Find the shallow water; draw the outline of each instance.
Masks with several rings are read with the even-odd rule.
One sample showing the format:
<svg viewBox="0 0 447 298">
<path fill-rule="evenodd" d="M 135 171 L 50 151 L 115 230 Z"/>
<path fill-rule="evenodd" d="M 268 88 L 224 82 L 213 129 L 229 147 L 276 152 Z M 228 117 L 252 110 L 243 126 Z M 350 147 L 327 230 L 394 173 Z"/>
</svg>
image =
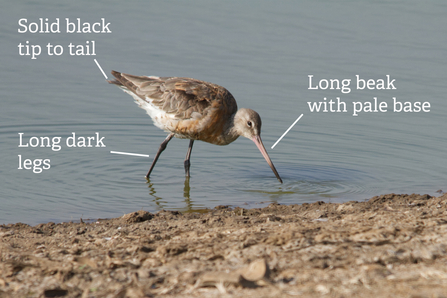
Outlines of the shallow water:
<svg viewBox="0 0 447 298">
<path fill-rule="evenodd" d="M 247 1 L 242 3 L 191 1 L 187 4 L 167 1 L 156 3 L 109 4 L 105 1 L 67 3 L 21 1 L 10 5 L 0 13 L 2 103 L 0 123 L 1 148 L 0 223 L 23 222 L 34 224 L 41 222 L 113 217 L 142 208 L 152 212 L 162 209 L 192 211 L 222 205 L 259 207 L 272 202 L 287 204 L 320 201 L 362 200 L 383 193 L 434 193 L 439 189 L 446 189 L 447 164 L 445 149 L 446 114 L 447 46 L 445 36 L 447 5 L 443 3 L 420 4 L 415 1 L 397 1 L 382 4 L 342 2 L 292 2 Z M 263 122 L 262 139 L 284 183 L 280 185 L 252 141 L 240 138 L 231 145 L 222 147 L 195 141 L 191 162 L 191 179 L 185 182 L 183 164 L 189 141 L 173 139 L 158 162 L 149 183 L 143 178 L 155 153 L 166 134 L 152 125 L 149 117 L 134 104 L 131 97 L 105 82 L 93 59 L 97 60 L 108 74 L 112 69 L 139 75 L 184 76 L 210 81 L 229 88 L 241 107 L 250 107 L 261 114 Z M 44 34 L 18 33 L 18 19 L 25 18 L 36 23 L 41 16 L 50 20 L 70 18 L 94 23 L 104 17 L 110 24 L 111 34 Z M 19 148 L 19 133 L 23 133 L 24 140 L 31 137 L 61 137 L 64 142 L 74 131 L 77 136 L 94 136 L 97 131 L 104 138 L 105 148 L 68 148 L 64 144 L 59 152 L 48 148 Z M 44 53 L 34 59 L 19 55 L 17 45 L 26 41 L 30 44 L 82 44 L 95 40 L 97 56 L 49 56 Z M 309 90 L 308 75 L 313 75 L 314 82 L 324 79 L 352 79 L 350 94 L 337 90 Z M 324 97 L 334 100 L 338 97 L 347 104 L 347 113 L 310 112 L 307 102 L 323 101 Z M 395 79 L 396 90 L 355 90 L 355 74 L 365 79 Z M 430 113 L 392 113 L 393 97 L 402 102 L 430 102 Z M 353 114 L 351 103 L 373 101 L 374 96 L 388 103 L 388 111 Z M 38 173 L 18 168 L 18 154 L 24 159 L 50 159 L 51 168 Z M 275 148 L 270 148 L 302 112 L 303 117 Z M 150 158 L 109 154 L 111 150 L 148 154 Z"/>
</svg>

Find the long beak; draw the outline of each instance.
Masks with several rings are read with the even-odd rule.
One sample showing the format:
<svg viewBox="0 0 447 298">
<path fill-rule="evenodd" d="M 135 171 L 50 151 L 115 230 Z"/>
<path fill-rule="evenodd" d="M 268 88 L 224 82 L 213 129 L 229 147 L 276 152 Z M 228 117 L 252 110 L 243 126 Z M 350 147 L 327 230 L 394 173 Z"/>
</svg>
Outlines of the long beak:
<svg viewBox="0 0 447 298">
<path fill-rule="evenodd" d="M 279 181 L 279 182 L 283 183 L 283 182 L 279 175 L 270 158 L 267 152 L 259 135 L 252 137 L 252 140 L 256 145 L 269 165 Z"/>
</svg>

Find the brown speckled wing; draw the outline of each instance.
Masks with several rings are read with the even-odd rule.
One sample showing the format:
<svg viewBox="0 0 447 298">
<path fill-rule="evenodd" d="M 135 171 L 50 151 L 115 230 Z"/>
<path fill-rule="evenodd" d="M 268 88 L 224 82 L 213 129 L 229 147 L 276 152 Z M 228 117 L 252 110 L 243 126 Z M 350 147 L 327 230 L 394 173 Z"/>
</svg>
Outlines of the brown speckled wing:
<svg viewBox="0 0 447 298">
<path fill-rule="evenodd" d="M 234 114 L 237 110 L 237 105 L 232 95 L 224 88 L 215 84 L 189 78 L 175 77 L 156 77 L 138 76 L 111 71 L 117 80 L 109 81 L 109 82 L 125 88 L 132 92 L 145 101 L 149 98 L 152 99 L 151 104 L 164 111 L 169 114 L 175 115 L 176 119 L 183 120 L 194 118 L 200 118 L 207 115 L 210 108 L 216 107 L 216 101 L 226 109 L 225 113 Z"/>
</svg>

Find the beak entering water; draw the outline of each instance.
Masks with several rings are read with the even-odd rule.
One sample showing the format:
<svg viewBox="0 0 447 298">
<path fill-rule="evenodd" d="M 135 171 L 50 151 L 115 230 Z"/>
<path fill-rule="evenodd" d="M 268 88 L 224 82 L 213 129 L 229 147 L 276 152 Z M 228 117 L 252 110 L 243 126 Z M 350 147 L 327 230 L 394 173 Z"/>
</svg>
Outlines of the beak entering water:
<svg viewBox="0 0 447 298">
<path fill-rule="evenodd" d="M 283 182 L 277 171 L 272 162 L 267 152 L 259 135 L 252 137 L 252 140 L 256 145 L 269 165 L 280 183 L 284 183 Z"/>
</svg>

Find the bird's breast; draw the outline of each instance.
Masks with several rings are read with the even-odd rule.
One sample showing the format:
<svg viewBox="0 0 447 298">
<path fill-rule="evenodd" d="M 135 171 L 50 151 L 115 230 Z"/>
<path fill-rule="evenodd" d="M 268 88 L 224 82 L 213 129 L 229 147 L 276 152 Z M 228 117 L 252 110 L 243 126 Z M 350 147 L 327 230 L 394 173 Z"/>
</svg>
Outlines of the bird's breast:
<svg viewBox="0 0 447 298">
<path fill-rule="evenodd" d="M 234 115 L 231 113 L 234 111 L 224 104 L 216 102 L 214 102 L 202 113 L 201 117 L 186 119 L 182 119 L 178 120 L 175 127 L 171 131 L 175 133 L 176 137 L 203 141 L 217 145 L 226 145 L 234 141 L 239 136 L 233 136 L 228 134 L 228 128 L 231 127 Z"/>
</svg>

